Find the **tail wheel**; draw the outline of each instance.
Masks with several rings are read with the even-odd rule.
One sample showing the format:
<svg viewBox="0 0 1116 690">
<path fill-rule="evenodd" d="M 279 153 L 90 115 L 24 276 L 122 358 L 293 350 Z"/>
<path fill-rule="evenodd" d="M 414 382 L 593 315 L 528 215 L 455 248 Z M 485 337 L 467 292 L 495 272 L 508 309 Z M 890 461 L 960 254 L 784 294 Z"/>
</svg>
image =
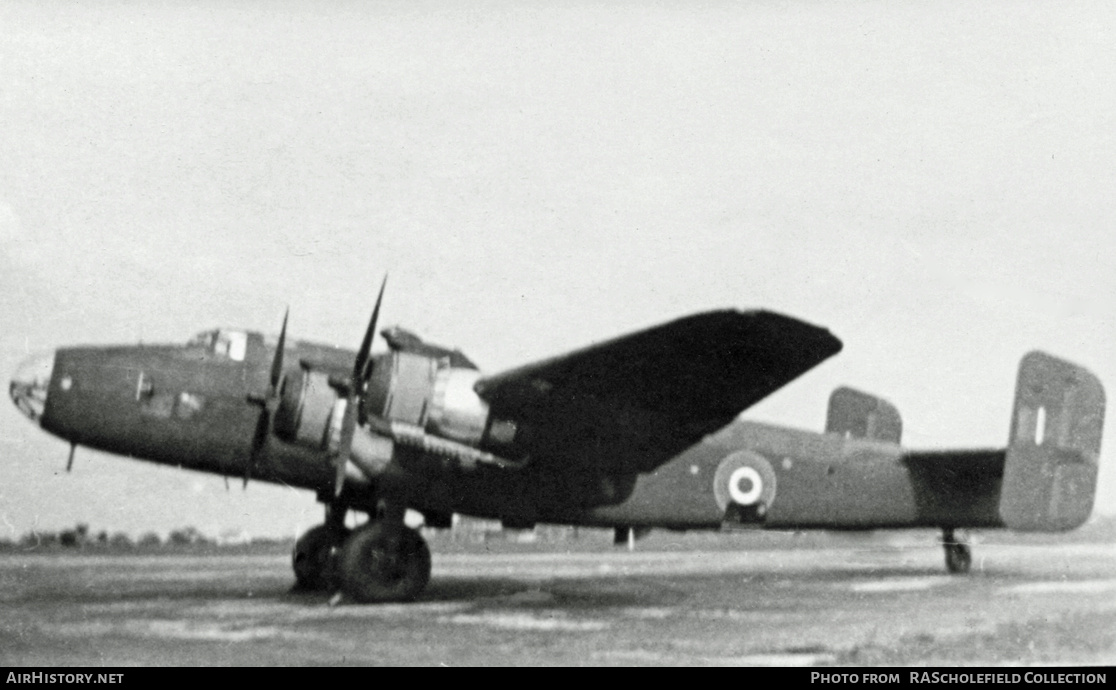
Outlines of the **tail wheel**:
<svg viewBox="0 0 1116 690">
<path fill-rule="evenodd" d="M 381 521 L 373 521 L 355 531 L 347 540 L 341 550 L 338 561 L 341 589 L 351 599 L 360 603 L 412 600 L 423 590 L 429 580 L 431 569 L 431 555 L 425 542 L 417 531 L 402 525 L 388 525 Z"/>
<path fill-rule="evenodd" d="M 306 532 L 296 543 L 292 553 L 292 564 L 296 579 L 296 588 L 306 591 L 322 591 L 332 589 L 336 582 L 335 569 L 336 553 L 349 534 L 349 530 L 344 529 L 339 532 L 321 525 Z"/>
<path fill-rule="evenodd" d="M 947 543 L 945 546 L 945 555 L 947 568 L 950 573 L 957 574 L 964 574 L 970 571 L 972 559 L 970 547 L 966 544 L 962 543 Z"/>
<path fill-rule="evenodd" d="M 972 559 L 970 548 L 964 536 L 956 533 L 953 527 L 945 527 L 943 531 L 942 541 L 945 553 L 945 558 L 948 571 L 953 574 L 964 574 L 969 572 Z"/>
</svg>

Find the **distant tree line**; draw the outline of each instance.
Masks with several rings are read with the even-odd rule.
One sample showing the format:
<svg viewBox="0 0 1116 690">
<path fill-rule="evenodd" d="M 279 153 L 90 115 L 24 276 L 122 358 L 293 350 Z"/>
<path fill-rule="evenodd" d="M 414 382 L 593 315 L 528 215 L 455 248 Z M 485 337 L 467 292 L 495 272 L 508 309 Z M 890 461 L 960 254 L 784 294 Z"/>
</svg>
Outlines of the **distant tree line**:
<svg viewBox="0 0 1116 690">
<path fill-rule="evenodd" d="M 250 538 L 243 534 L 214 539 L 191 525 L 170 531 L 165 539 L 153 531 L 146 531 L 136 538 L 125 532 L 92 531 L 87 523 L 78 523 L 74 527 L 56 532 L 33 530 L 14 540 L 0 536 L 0 553 L 77 550 L 116 552 L 170 550 L 228 550 L 290 548 L 294 539 Z M 428 530 L 427 538 L 438 540 L 488 541 L 492 539 L 548 544 L 578 540 L 578 528 L 553 525 L 539 525 L 533 530 L 504 530 L 498 521 L 457 519 L 452 530 Z M 1116 515 L 1097 515 L 1082 527 L 1069 533 L 1049 534 L 1026 534 L 992 530 L 977 530 L 976 534 L 984 534 L 989 543 L 1116 543 Z M 776 532 L 752 532 L 750 538 L 754 541 L 774 540 L 776 545 L 785 543 L 779 537 L 790 533 Z M 816 532 L 818 546 L 833 545 L 825 532 Z M 611 544 L 611 530 L 582 530 L 583 536 L 598 533 L 605 534 Z M 716 534 L 705 533 L 723 548 L 736 548 L 732 543 L 721 544 Z"/>
<path fill-rule="evenodd" d="M 73 549 L 78 550 L 109 550 L 116 551 L 139 550 L 150 550 L 166 548 L 207 547 L 216 548 L 230 546 L 271 545 L 290 541 L 282 539 L 240 539 L 233 542 L 211 538 L 195 527 L 188 526 L 172 530 L 165 539 L 153 531 L 144 532 L 137 539 L 125 532 L 92 531 L 87 523 L 79 523 L 73 527 L 56 532 L 33 530 L 22 535 L 16 540 L 0 537 L 0 551 L 59 550 Z"/>
</svg>

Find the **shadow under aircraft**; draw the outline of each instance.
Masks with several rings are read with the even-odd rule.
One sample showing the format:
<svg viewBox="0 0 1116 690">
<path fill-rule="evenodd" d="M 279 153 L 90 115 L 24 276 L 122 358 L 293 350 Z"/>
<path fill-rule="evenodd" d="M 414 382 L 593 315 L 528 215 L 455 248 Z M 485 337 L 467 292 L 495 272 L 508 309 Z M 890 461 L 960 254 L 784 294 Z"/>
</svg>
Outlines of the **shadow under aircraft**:
<svg viewBox="0 0 1116 690">
<path fill-rule="evenodd" d="M 740 413 L 841 350 L 842 343 L 825 329 L 771 311 L 714 311 L 694 315 L 497 374 L 484 374 L 460 351 L 427 343 L 399 327 L 383 330 L 387 352 L 371 354 L 383 295 L 383 286 L 359 349 L 354 351 L 287 339 L 287 318 L 277 339 L 241 329 L 204 331 L 185 344 L 63 348 L 24 361 L 9 385 L 15 406 L 44 430 L 72 444 L 86 446 L 128 457 L 312 490 L 326 509 L 324 522 L 298 538 L 292 559 L 297 586 L 310 590 L 338 590 L 356 602 L 412 600 L 431 577 L 430 552 L 420 533 L 403 523 L 406 509 L 420 512 L 429 527 L 449 527 L 454 513 L 500 520 L 510 528 L 545 523 L 615 528 L 618 543 L 654 528 L 684 530 L 737 528 L 861 530 L 933 527 L 941 530 L 948 571 L 968 572 L 972 556 L 960 528 L 1004 528 L 1023 531 L 1067 531 L 1085 522 L 1093 507 L 1105 402 L 1102 384 L 1086 369 L 1042 353 L 1027 353 L 1020 365 L 1007 448 L 919 452 L 901 447 L 901 420 L 894 406 L 881 399 L 846 387 L 833 391 L 824 434 L 739 420 Z M 345 525 L 350 510 L 369 515 L 356 530 Z"/>
</svg>

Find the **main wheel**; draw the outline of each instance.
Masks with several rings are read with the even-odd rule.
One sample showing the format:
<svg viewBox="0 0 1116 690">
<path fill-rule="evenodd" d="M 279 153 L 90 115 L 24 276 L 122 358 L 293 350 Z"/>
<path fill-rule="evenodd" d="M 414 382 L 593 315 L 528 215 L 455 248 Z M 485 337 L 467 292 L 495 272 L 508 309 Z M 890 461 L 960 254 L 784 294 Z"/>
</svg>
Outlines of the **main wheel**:
<svg viewBox="0 0 1116 690">
<path fill-rule="evenodd" d="M 373 521 L 355 531 L 342 547 L 338 561 L 341 589 L 351 599 L 360 603 L 413 600 L 423 589 L 429 580 L 431 569 L 431 557 L 426 543 L 417 531 L 402 525 L 389 526 L 380 521 Z"/>
<path fill-rule="evenodd" d="M 947 543 L 945 546 L 946 566 L 950 573 L 957 574 L 964 574 L 970 571 L 971 563 L 972 559 L 970 547 L 966 544 L 962 543 Z"/>
<path fill-rule="evenodd" d="M 296 579 L 296 588 L 305 591 L 322 591 L 330 589 L 335 585 L 335 569 L 336 552 L 350 533 L 347 528 L 339 532 L 328 529 L 324 524 L 311 529 L 298 539 L 292 553 L 292 565 Z"/>
</svg>

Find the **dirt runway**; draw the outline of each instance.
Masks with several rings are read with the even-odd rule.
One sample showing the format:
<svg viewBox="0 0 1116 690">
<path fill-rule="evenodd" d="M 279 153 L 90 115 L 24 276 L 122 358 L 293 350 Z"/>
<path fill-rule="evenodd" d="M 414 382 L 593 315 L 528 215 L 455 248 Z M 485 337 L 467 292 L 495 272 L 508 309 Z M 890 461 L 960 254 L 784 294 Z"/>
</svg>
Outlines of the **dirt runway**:
<svg viewBox="0 0 1116 690">
<path fill-rule="evenodd" d="M 401 605 L 329 605 L 328 596 L 290 594 L 292 580 L 286 555 L 166 555 L 0 554 L 0 665 L 617 665 L 1116 664 L 1116 545 L 975 546 L 973 571 L 967 578 L 945 575 L 938 548 L 874 546 L 840 548 L 580 553 L 435 553 L 432 584 L 417 603 Z"/>
</svg>

